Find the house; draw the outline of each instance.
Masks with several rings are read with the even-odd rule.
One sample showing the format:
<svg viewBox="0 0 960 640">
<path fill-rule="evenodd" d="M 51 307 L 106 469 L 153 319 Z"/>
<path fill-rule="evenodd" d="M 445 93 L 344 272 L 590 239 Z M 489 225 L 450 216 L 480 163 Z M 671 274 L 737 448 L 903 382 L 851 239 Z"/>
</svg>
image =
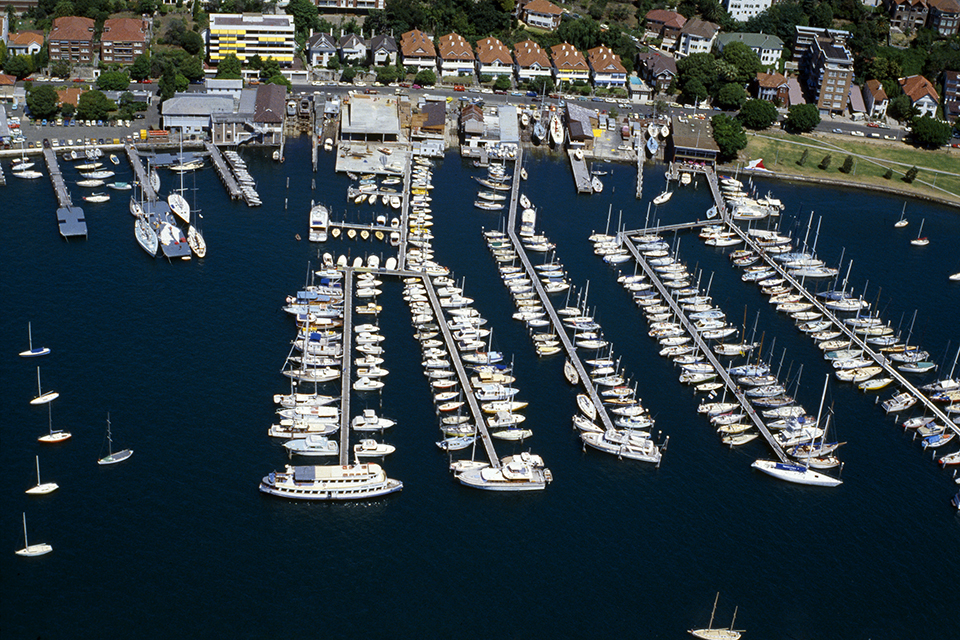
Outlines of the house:
<svg viewBox="0 0 960 640">
<path fill-rule="evenodd" d="M 657 92 L 666 91 L 677 77 L 677 68 L 675 59 L 657 51 L 651 49 L 638 55 L 638 60 L 640 75 L 644 80 L 654 86 Z"/>
<path fill-rule="evenodd" d="M 571 83 L 580 80 L 587 82 L 590 76 L 588 63 L 583 55 L 571 44 L 565 42 L 551 47 L 551 54 L 554 76 L 558 81 L 566 81 Z"/>
<path fill-rule="evenodd" d="M 39 31 L 25 31 L 16 33 L 9 34 L 7 42 L 7 51 L 8 55 L 36 55 L 41 49 L 44 42 L 44 34 Z"/>
<path fill-rule="evenodd" d="M 626 70 L 619 57 L 608 47 L 602 45 L 588 50 L 588 60 L 595 86 L 618 87 L 624 87 L 626 83 Z"/>
<path fill-rule="evenodd" d="M 949 122 L 954 123 L 960 115 L 960 72 L 954 71 L 944 71 L 943 106 L 943 110 L 945 116 Z"/>
<path fill-rule="evenodd" d="M 518 81 L 531 80 L 538 77 L 551 76 L 553 72 L 550 60 L 546 52 L 541 48 L 539 44 L 531 40 L 527 40 L 514 45 L 514 57 L 516 64 L 516 74 Z"/>
<path fill-rule="evenodd" d="M 261 136 L 260 141 L 263 145 L 274 146 L 280 145 L 283 138 L 284 109 L 286 100 L 286 86 L 271 84 L 261 84 L 257 88 L 253 122 L 255 128 Z"/>
<path fill-rule="evenodd" d="M 935 117 L 940 100 L 939 96 L 932 83 L 924 77 L 920 75 L 916 75 L 898 79 L 899 84 L 904 93 L 910 98 L 912 106 L 916 107 L 920 116 L 927 115 Z"/>
<path fill-rule="evenodd" d="M 370 39 L 368 45 L 368 49 L 371 60 L 374 65 L 379 66 L 395 65 L 397 61 L 398 51 L 397 45 L 394 37 L 390 35 L 377 35 Z"/>
<path fill-rule="evenodd" d="M 48 39 L 48 49 L 50 61 L 63 61 L 81 64 L 94 64 L 96 56 L 94 45 L 94 20 L 86 17 L 70 16 L 55 18 Z"/>
<path fill-rule="evenodd" d="M 346 64 L 361 64 L 366 62 L 367 56 L 367 49 L 366 42 L 360 37 L 354 34 L 343 34 L 339 40 L 337 45 L 340 61 Z"/>
<path fill-rule="evenodd" d="M 684 16 L 676 12 L 660 9 L 653 9 L 646 14 L 645 19 L 645 25 L 646 31 L 663 38 L 665 47 L 669 46 L 666 41 L 670 41 L 671 44 L 675 42 L 687 20 Z"/>
<path fill-rule="evenodd" d="M 852 55 L 845 45 L 848 32 L 820 29 L 814 31 L 799 65 L 800 77 L 805 80 L 808 93 L 816 102 L 821 114 L 843 114 L 846 110 L 854 72 Z M 801 29 L 809 31 L 813 28 L 797 26 L 798 40 Z"/>
<path fill-rule="evenodd" d="M 128 65 L 133 63 L 135 59 L 146 51 L 151 32 L 149 23 L 145 20 L 134 18 L 119 18 L 105 20 L 101 36 L 101 58 L 102 62 Z"/>
<path fill-rule="evenodd" d="M 720 53 L 729 42 L 740 42 L 746 45 L 755 52 L 760 60 L 762 67 L 767 68 L 775 66 L 779 63 L 783 53 L 784 44 L 782 40 L 775 36 L 767 34 L 743 33 L 720 33 L 716 39 L 716 49 Z"/>
<path fill-rule="evenodd" d="M 745 22 L 765 11 L 773 4 L 773 0 L 725 0 L 724 6 L 727 11 L 734 20 L 740 22 Z"/>
<path fill-rule="evenodd" d="M 509 50 L 498 38 L 488 37 L 477 42 L 477 74 L 482 75 L 498 76 L 503 75 L 510 75 L 513 71 L 513 59 Z"/>
<path fill-rule="evenodd" d="M 890 17 L 890 25 L 902 31 L 915 31 L 918 29 L 923 28 L 926 23 L 929 11 L 928 0 L 888 0 L 888 10 Z"/>
<path fill-rule="evenodd" d="M 531 0 L 521 7 L 521 18 L 527 25 L 551 31 L 556 29 L 559 25 L 563 10 L 547 0 Z"/>
<path fill-rule="evenodd" d="M 956 0 L 927 0 L 929 7 L 927 22 L 928 28 L 935 30 L 941 37 L 950 37 L 956 35 L 960 26 L 960 3 Z"/>
<path fill-rule="evenodd" d="M 237 14 L 213 13 L 210 17 L 208 44 L 208 58 L 214 65 L 231 53 L 244 62 L 256 55 L 265 60 L 272 57 L 283 67 L 292 67 L 296 48 L 294 20 L 292 16 L 284 14 L 275 15 L 254 13 Z"/>
<path fill-rule="evenodd" d="M 327 67 L 331 60 L 338 56 L 338 47 L 331 34 L 321 32 L 313 34 L 308 40 L 306 46 L 308 62 L 312 66 Z"/>
<path fill-rule="evenodd" d="M 862 90 L 865 108 L 868 116 L 875 119 L 885 118 L 886 112 L 889 101 L 880 81 L 873 79 L 866 82 Z"/>
<path fill-rule="evenodd" d="M 57 90 L 58 101 L 59 105 L 71 104 L 74 108 L 78 106 L 80 96 L 84 93 L 84 90 L 76 87 L 71 87 Z"/>
<path fill-rule="evenodd" d="M 451 33 L 440 37 L 438 45 L 439 53 L 439 61 L 441 76 L 446 77 L 464 75 L 473 76 L 476 60 L 471 44 L 457 33 Z"/>
<path fill-rule="evenodd" d="M 756 76 L 757 98 L 759 99 L 773 102 L 778 101 L 781 106 L 787 106 L 789 99 L 789 94 L 787 78 L 781 74 L 774 72 L 770 73 L 758 72 Z"/>
<path fill-rule="evenodd" d="M 415 67 L 419 70 L 426 69 L 435 69 L 437 64 L 437 54 L 433 42 L 421 30 L 416 29 L 402 34 L 400 48 L 403 64 L 408 67 Z"/>
<path fill-rule="evenodd" d="M 692 18 L 686 22 L 681 31 L 677 46 L 677 56 L 684 57 L 697 53 L 710 53 L 719 30 L 719 25 L 697 18 Z"/>
</svg>

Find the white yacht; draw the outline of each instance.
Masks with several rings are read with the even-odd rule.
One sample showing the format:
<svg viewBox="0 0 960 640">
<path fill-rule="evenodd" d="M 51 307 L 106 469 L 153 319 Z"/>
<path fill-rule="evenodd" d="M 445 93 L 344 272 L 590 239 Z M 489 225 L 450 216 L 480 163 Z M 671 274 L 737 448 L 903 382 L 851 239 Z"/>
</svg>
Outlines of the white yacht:
<svg viewBox="0 0 960 640">
<path fill-rule="evenodd" d="M 466 486 L 483 490 L 502 491 L 528 491 L 543 490 L 552 479 L 551 471 L 545 468 L 543 460 L 540 456 L 527 452 L 503 458 L 502 465 L 498 468 L 489 467 L 466 470 L 456 475 L 457 480 Z"/>
<path fill-rule="evenodd" d="M 290 454 L 308 457 L 329 456 L 335 456 L 339 454 L 339 447 L 337 441 L 321 435 L 311 434 L 304 438 L 291 440 L 283 444 Z"/>
<path fill-rule="evenodd" d="M 263 478 L 259 487 L 261 492 L 280 497 L 298 500 L 355 500 L 379 497 L 402 490 L 403 486 L 402 482 L 388 478 L 382 468 L 376 464 L 365 464 L 321 466 L 286 466 L 284 471 L 272 472 Z"/>
<path fill-rule="evenodd" d="M 601 451 L 615 455 L 645 462 L 659 463 L 662 454 L 650 438 L 639 434 L 624 430 L 624 431 L 610 429 L 602 433 L 586 431 L 579 435 L 586 445 Z"/>
<path fill-rule="evenodd" d="M 312 206 L 310 211 L 309 236 L 309 241 L 314 242 L 325 242 L 327 239 L 327 229 L 329 222 L 329 210 L 322 204 L 317 204 Z"/>
<path fill-rule="evenodd" d="M 791 482 L 801 484 L 832 487 L 842 484 L 842 480 L 814 471 L 803 465 L 769 460 L 757 460 L 752 463 L 752 467 L 774 477 Z"/>
</svg>

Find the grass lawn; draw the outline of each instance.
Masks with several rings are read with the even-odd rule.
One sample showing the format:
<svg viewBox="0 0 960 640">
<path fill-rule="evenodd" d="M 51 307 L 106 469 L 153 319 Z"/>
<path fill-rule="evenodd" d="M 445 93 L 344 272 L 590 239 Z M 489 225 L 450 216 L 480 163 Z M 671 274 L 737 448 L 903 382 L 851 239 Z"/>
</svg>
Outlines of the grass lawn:
<svg viewBox="0 0 960 640">
<path fill-rule="evenodd" d="M 881 185 L 944 199 L 960 202 L 960 155 L 948 149 L 933 151 L 917 149 L 901 142 L 857 140 L 837 135 L 807 135 L 801 136 L 774 132 L 748 136 L 748 146 L 741 153 L 741 158 L 746 160 L 763 158 L 765 168 L 781 173 L 845 180 L 860 183 Z M 908 184 L 900 178 L 913 165 L 920 170 L 914 184 Z M 854 171 L 847 175 L 839 170 L 848 154 L 856 159 Z M 831 163 L 825 171 L 818 166 L 826 155 L 831 155 Z M 797 164 L 805 150 L 809 151 L 805 167 Z M 894 171 L 893 179 L 882 178 L 889 167 Z"/>
</svg>

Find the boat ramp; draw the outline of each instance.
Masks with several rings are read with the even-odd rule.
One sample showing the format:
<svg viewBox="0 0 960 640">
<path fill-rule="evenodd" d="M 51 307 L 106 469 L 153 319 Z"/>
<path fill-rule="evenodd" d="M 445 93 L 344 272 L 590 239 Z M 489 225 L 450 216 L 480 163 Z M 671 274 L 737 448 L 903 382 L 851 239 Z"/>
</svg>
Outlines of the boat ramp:
<svg viewBox="0 0 960 640">
<path fill-rule="evenodd" d="M 65 238 L 76 237 L 87 237 L 87 230 L 83 209 L 74 206 L 59 167 L 56 155 L 53 149 L 44 148 L 43 155 L 58 202 L 58 208 L 56 212 L 60 234 Z"/>
</svg>

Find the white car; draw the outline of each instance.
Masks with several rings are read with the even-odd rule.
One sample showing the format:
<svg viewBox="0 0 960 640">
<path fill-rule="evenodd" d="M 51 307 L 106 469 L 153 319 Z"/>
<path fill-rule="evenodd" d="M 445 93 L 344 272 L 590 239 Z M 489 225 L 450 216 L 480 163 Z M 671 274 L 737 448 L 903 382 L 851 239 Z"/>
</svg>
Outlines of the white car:
<svg viewBox="0 0 960 640">
<path fill-rule="evenodd" d="M 860 137 L 864 137 L 864 133 L 861 131 L 855 130 L 850 132 L 850 135 Z"/>
</svg>

